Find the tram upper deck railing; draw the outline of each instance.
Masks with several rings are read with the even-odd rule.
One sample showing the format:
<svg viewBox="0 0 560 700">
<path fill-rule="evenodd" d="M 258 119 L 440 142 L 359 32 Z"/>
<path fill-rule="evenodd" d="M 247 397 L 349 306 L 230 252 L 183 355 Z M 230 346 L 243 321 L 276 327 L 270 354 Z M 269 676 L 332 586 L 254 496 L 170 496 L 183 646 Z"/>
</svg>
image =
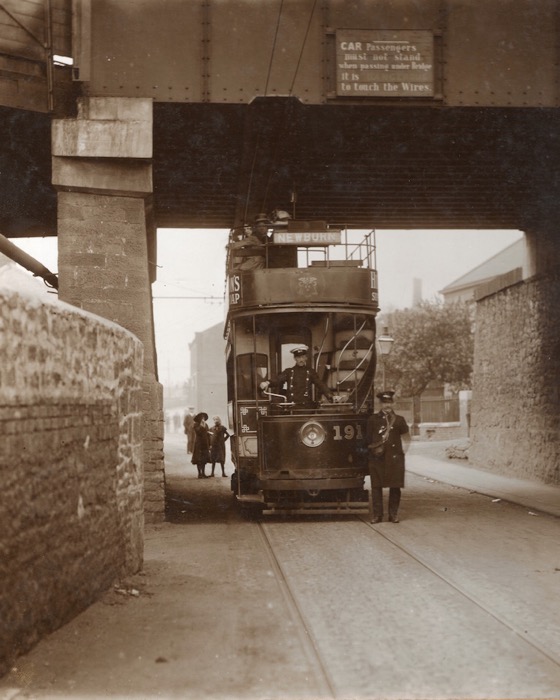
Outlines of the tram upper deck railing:
<svg viewBox="0 0 560 700">
<path fill-rule="evenodd" d="M 231 235 L 228 248 L 227 267 L 230 310 L 256 307 L 283 306 L 291 304 L 348 304 L 377 310 L 377 275 L 375 267 L 375 231 L 365 234 L 339 226 L 329 226 L 322 222 L 306 222 L 290 221 L 287 226 L 267 226 L 260 237 L 253 231 L 245 231 L 242 237 Z"/>
<path fill-rule="evenodd" d="M 345 226 L 327 224 L 321 221 L 289 221 L 278 224 L 271 224 L 259 232 L 247 228 L 240 232 L 232 231 L 229 239 L 227 266 L 228 274 L 234 271 L 251 271 L 255 269 L 286 268 L 305 268 L 313 266 L 353 266 L 371 269 L 376 269 L 375 250 L 375 230 L 364 235 L 361 231 L 348 230 Z"/>
</svg>

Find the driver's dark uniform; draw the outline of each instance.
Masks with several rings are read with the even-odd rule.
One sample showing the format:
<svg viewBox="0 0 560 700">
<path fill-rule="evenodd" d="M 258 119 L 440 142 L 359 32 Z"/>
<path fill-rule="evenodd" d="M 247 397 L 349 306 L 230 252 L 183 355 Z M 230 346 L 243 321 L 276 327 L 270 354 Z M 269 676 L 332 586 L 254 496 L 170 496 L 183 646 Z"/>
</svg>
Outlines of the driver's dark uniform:
<svg viewBox="0 0 560 700">
<path fill-rule="evenodd" d="M 286 400 L 302 407 L 313 407 L 312 389 L 312 385 L 316 386 L 318 390 L 330 400 L 332 400 L 332 393 L 328 386 L 320 379 L 316 371 L 309 367 L 296 365 L 285 370 L 278 375 L 275 381 L 271 382 L 272 387 L 281 388 L 286 384 Z"/>
</svg>

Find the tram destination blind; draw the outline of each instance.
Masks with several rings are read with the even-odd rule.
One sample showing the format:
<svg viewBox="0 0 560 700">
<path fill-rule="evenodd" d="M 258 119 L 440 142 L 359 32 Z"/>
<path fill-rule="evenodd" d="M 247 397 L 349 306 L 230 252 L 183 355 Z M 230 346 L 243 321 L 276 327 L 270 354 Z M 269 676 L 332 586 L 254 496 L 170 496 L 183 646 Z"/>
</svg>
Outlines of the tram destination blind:
<svg viewBox="0 0 560 700">
<path fill-rule="evenodd" d="M 397 31 L 369 30 L 336 30 L 336 92 L 338 97 L 362 97 L 385 98 L 420 97 L 429 98 L 434 96 L 434 41 L 432 32 L 407 30 Z"/>
</svg>

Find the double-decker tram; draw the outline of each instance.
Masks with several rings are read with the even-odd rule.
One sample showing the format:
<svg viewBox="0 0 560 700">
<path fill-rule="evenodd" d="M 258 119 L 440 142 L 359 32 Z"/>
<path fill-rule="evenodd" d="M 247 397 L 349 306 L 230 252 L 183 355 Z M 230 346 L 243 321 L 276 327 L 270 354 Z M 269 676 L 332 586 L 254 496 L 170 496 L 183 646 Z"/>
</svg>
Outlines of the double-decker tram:
<svg viewBox="0 0 560 700">
<path fill-rule="evenodd" d="M 375 320 L 378 309 L 377 274 L 375 267 L 375 233 L 363 234 L 319 221 L 293 221 L 280 213 L 267 220 L 260 214 L 253 229 L 245 229 L 241 236 L 231 234 L 227 261 L 228 311 L 225 329 L 228 390 L 228 420 L 233 433 L 230 444 L 235 471 L 230 485 L 241 507 L 271 512 L 341 512 L 368 508 L 368 493 L 364 486 L 367 464 L 366 422 L 373 405 L 373 383 L 376 365 Z"/>
</svg>

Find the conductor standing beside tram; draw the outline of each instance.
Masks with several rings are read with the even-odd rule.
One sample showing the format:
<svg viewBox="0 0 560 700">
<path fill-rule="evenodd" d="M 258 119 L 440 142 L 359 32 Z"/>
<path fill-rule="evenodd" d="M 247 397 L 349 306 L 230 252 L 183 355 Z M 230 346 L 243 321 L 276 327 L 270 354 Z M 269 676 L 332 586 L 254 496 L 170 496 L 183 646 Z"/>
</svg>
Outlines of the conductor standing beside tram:
<svg viewBox="0 0 560 700">
<path fill-rule="evenodd" d="M 393 409 L 394 391 L 384 391 L 377 394 L 381 402 L 381 410 L 371 415 L 367 425 L 367 442 L 369 450 L 369 466 L 373 509 L 372 523 L 380 523 L 383 519 L 383 488 L 389 488 L 388 517 L 389 522 L 399 523 L 398 512 L 401 495 L 401 489 L 404 485 L 405 475 L 405 456 L 411 441 L 408 425 L 404 417 L 395 413 Z"/>
<path fill-rule="evenodd" d="M 331 403 L 334 399 L 331 390 L 319 377 L 316 371 L 312 368 L 307 366 L 308 350 L 307 346 L 301 346 L 291 350 L 296 365 L 281 372 L 274 381 L 265 381 L 260 384 L 261 390 L 266 391 L 269 386 L 280 389 L 285 383 L 287 388 L 286 401 L 295 403 L 295 407 L 310 408 L 314 406 L 312 391 L 313 384 Z"/>
</svg>

